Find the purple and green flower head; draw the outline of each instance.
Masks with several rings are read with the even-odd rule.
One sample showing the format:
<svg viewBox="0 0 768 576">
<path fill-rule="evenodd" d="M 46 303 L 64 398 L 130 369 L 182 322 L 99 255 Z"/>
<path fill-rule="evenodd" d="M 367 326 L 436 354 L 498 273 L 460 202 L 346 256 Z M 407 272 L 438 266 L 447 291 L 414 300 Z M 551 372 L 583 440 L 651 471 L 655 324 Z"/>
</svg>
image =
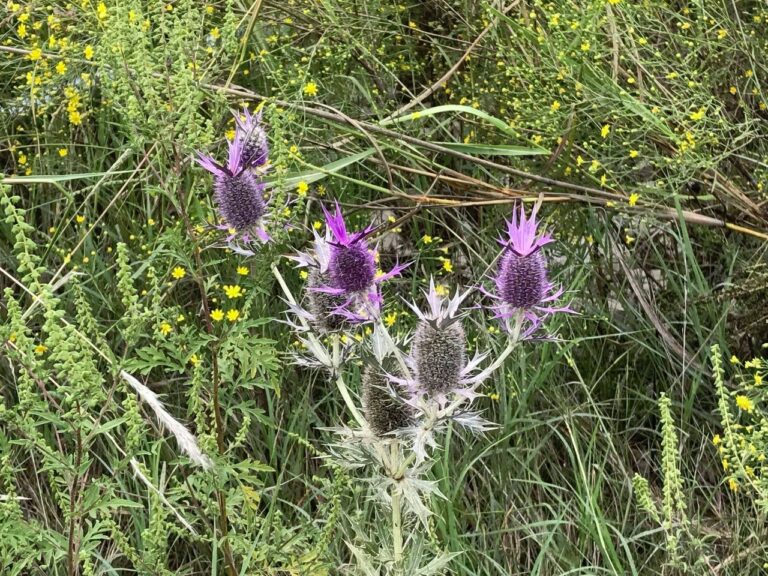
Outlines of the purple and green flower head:
<svg viewBox="0 0 768 576">
<path fill-rule="evenodd" d="M 236 135 L 236 139 L 241 140 L 242 144 L 241 164 L 248 169 L 257 169 L 264 168 L 268 162 L 269 148 L 266 132 L 262 124 L 262 113 L 260 109 L 256 114 L 251 114 L 247 108 L 244 108 L 242 114 L 234 114 L 237 127 Z"/>
<path fill-rule="evenodd" d="M 518 335 L 523 338 L 527 337 L 537 330 L 548 316 L 560 312 L 574 312 L 567 306 L 555 306 L 551 304 L 562 295 L 564 289 L 555 287 L 548 279 L 546 260 L 542 251 L 542 247 L 554 241 L 549 233 L 539 233 L 537 215 L 540 203 L 536 203 L 528 217 L 523 206 L 513 212 L 512 220 L 507 221 L 507 237 L 499 240 L 503 247 L 494 281 L 496 289 L 490 296 L 497 302 L 492 308 L 507 330 L 512 331 L 514 325 L 527 321 L 527 325 Z"/>
<path fill-rule="evenodd" d="M 225 224 L 222 228 L 234 230 L 229 240 L 240 234 L 247 244 L 250 240 L 250 235 L 255 234 L 263 243 L 270 239 L 263 227 L 263 220 L 267 210 L 267 204 L 264 198 L 265 185 L 252 174 L 243 163 L 244 141 L 236 136 L 229 144 L 227 165 L 220 164 L 207 155 L 199 153 L 196 161 L 214 176 L 214 197 L 218 212 Z"/>
<path fill-rule="evenodd" d="M 333 312 L 353 322 L 370 321 L 378 316 L 381 303 L 381 296 L 378 289 L 379 284 L 399 274 L 408 265 L 397 265 L 387 273 L 378 272 L 375 250 L 371 249 L 367 239 L 375 227 L 369 225 L 360 231 L 352 233 L 348 231 L 338 202 L 335 203 L 335 212 L 331 213 L 323 206 L 327 229 L 331 232 L 326 245 L 320 247 L 328 261 L 322 263 L 322 271 L 327 270 L 328 283 L 311 289 L 346 298 L 345 303 Z"/>
</svg>

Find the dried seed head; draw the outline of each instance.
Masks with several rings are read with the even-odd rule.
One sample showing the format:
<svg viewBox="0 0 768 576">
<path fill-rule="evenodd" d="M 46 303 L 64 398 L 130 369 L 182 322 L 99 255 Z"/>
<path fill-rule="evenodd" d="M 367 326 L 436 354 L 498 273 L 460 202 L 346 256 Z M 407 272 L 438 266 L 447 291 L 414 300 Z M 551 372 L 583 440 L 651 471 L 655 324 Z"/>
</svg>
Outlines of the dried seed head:
<svg viewBox="0 0 768 576">
<path fill-rule="evenodd" d="M 414 335 L 411 352 L 415 365 L 416 378 L 419 388 L 430 395 L 444 394 L 452 389 L 460 387 L 461 373 L 466 365 L 466 353 L 465 334 L 460 321 L 439 325 L 422 319 L 418 324 Z"/>
<path fill-rule="evenodd" d="M 366 290 L 373 284 L 376 273 L 376 265 L 374 257 L 369 251 L 365 241 L 358 241 L 345 245 L 332 245 L 329 266 L 331 285 L 348 293 Z"/>
<path fill-rule="evenodd" d="M 408 427 L 412 424 L 412 417 L 408 405 L 393 395 L 389 387 L 387 378 L 375 367 L 369 366 L 364 370 L 362 378 L 362 401 L 365 417 L 372 431 L 378 436 L 384 436 L 400 429 Z"/>
<path fill-rule="evenodd" d="M 538 250 L 525 256 L 520 256 L 511 250 L 507 250 L 502 257 L 499 266 L 497 281 L 499 289 L 499 295 L 504 302 L 513 308 L 529 308 L 539 304 L 546 296 L 549 286 L 546 275 L 546 265 L 542 252 Z"/>
<path fill-rule="evenodd" d="M 249 171 L 244 171 L 235 175 L 223 174 L 216 177 L 215 182 L 215 197 L 219 212 L 229 226 L 239 231 L 246 231 L 258 225 L 266 210 L 266 204 L 263 197 L 264 185 L 258 182 L 254 176 Z"/>
<path fill-rule="evenodd" d="M 348 321 L 341 315 L 333 313 L 336 309 L 344 305 L 347 300 L 347 296 L 341 296 L 313 290 L 313 288 L 329 285 L 329 274 L 321 272 L 316 268 L 311 268 L 307 286 L 308 308 L 313 317 L 312 324 L 319 332 L 336 332 L 349 326 Z"/>
</svg>

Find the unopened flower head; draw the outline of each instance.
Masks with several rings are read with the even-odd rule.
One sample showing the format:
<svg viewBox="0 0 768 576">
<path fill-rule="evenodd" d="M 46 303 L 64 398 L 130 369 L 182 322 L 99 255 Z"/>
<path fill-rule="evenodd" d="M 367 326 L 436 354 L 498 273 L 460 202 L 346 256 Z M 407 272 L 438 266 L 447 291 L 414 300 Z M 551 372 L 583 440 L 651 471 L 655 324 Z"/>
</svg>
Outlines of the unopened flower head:
<svg viewBox="0 0 768 576">
<path fill-rule="evenodd" d="M 344 306 L 347 297 L 316 290 L 316 288 L 328 285 L 330 280 L 328 271 L 322 271 L 318 268 L 312 268 L 309 272 L 306 295 L 308 302 L 308 310 L 311 316 L 310 321 L 316 330 L 321 333 L 335 332 L 349 328 L 349 321 L 341 315 L 336 314 L 335 311 Z"/>
<path fill-rule="evenodd" d="M 414 363 L 416 380 L 420 389 L 424 391 L 431 396 L 442 395 L 454 389 L 458 388 L 466 362 L 466 347 L 464 330 L 460 323 L 455 323 L 440 327 L 422 319 L 418 325 L 414 334 L 411 353 Z"/>
<path fill-rule="evenodd" d="M 234 229 L 236 233 L 243 234 L 248 241 L 249 233 L 254 233 L 263 241 L 267 241 L 269 237 L 263 228 L 262 221 L 266 213 L 266 203 L 264 199 L 265 186 L 242 163 L 243 141 L 236 137 L 229 145 L 228 161 L 226 165 L 219 164 L 209 156 L 198 153 L 197 163 L 214 175 L 214 196 L 219 213 L 225 222 L 225 228 Z"/>
<path fill-rule="evenodd" d="M 392 388 L 386 375 L 373 366 L 368 366 L 363 373 L 362 380 L 362 401 L 365 417 L 372 432 L 379 437 L 386 436 L 412 425 L 411 409 L 396 393 Z"/>
<path fill-rule="evenodd" d="M 241 114 L 234 114 L 237 126 L 236 139 L 242 140 L 242 153 L 241 162 L 244 167 L 252 169 L 257 169 L 266 165 L 268 161 L 269 147 L 266 132 L 261 123 L 262 119 L 262 115 L 261 111 L 255 114 L 251 114 L 246 107 Z"/>
<path fill-rule="evenodd" d="M 415 372 L 415 378 L 418 388 L 431 396 L 443 395 L 450 391 L 461 387 L 462 373 L 467 363 L 465 334 L 461 322 L 462 313 L 458 309 L 468 293 L 461 294 L 457 292 L 453 298 L 445 299 L 438 295 L 433 279 L 430 279 L 430 287 L 426 295 L 428 307 L 426 311 L 422 311 L 415 305 L 410 305 L 419 319 L 412 342 L 411 357 Z"/>
</svg>

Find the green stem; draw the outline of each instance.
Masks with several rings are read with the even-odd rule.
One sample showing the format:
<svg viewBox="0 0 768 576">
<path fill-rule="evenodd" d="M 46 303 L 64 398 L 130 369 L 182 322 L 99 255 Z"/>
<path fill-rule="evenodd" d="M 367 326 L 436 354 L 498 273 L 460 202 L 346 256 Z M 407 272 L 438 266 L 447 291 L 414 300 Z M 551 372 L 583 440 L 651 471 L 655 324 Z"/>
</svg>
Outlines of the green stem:
<svg viewBox="0 0 768 576">
<path fill-rule="evenodd" d="M 345 383 L 340 366 L 340 350 L 339 341 L 340 339 L 338 334 L 332 334 L 333 358 L 333 368 L 336 375 L 336 385 L 344 400 L 350 412 L 361 427 L 365 428 L 367 424 L 365 420 L 358 410 L 353 400 Z"/>
<path fill-rule="evenodd" d="M 336 385 L 344 400 L 347 407 L 354 418 L 361 427 L 366 427 L 366 422 L 356 406 L 349 392 L 340 369 L 340 356 L 339 335 L 335 333 L 331 335 L 333 351 L 330 363 L 336 377 Z M 271 269 L 288 301 L 290 304 L 297 305 L 297 302 L 278 269 L 276 263 L 272 263 Z M 311 327 L 303 317 L 299 316 L 298 319 L 303 328 L 307 330 L 307 338 L 319 349 L 323 348 L 317 338 L 311 330 Z"/>
</svg>

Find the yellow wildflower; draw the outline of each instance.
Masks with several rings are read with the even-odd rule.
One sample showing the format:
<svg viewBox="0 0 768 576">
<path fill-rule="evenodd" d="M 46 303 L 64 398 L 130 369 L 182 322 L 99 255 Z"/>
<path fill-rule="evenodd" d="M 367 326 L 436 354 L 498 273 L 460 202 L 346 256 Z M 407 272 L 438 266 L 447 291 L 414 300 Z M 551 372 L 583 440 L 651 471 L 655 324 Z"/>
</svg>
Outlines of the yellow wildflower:
<svg viewBox="0 0 768 576">
<path fill-rule="evenodd" d="M 316 230 L 320 230 L 322 227 L 322 222 L 318 220 L 313 223 L 313 228 Z"/>
<path fill-rule="evenodd" d="M 317 95 L 318 91 L 317 83 L 313 82 L 308 82 L 303 88 L 303 93 L 307 96 L 313 97 Z"/>
<path fill-rule="evenodd" d="M 705 114 L 705 108 L 701 107 L 698 111 L 693 113 L 689 116 L 691 120 L 698 121 L 702 120 L 704 118 Z"/>
<path fill-rule="evenodd" d="M 59 156 L 63 158 L 67 156 L 68 154 L 68 149 L 66 148 L 59 148 L 58 151 Z"/>
<path fill-rule="evenodd" d="M 743 395 L 736 395 L 736 403 L 739 409 L 747 412 L 751 412 L 754 408 L 754 403 L 747 396 Z"/>
<path fill-rule="evenodd" d="M 630 158 L 634 158 L 638 157 L 639 153 L 638 150 L 633 150 L 635 149 L 631 150 L 630 149 L 629 156 Z"/>
<path fill-rule="evenodd" d="M 76 222 L 79 224 L 83 224 L 81 223 L 85 222 L 85 216 L 81 215 L 77 215 L 76 218 Z"/>
<path fill-rule="evenodd" d="M 165 322 L 161 324 L 160 328 L 160 332 L 165 336 L 167 336 L 172 330 L 172 326 L 166 322 Z"/>
<path fill-rule="evenodd" d="M 244 276 L 248 275 L 249 273 L 249 269 L 245 266 L 238 266 L 237 271 L 238 274 Z"/>
<path fill-rule="evenodd" d="M 721 437 L 719 434 L 715 434 L 713 437 L 712 441 L 713 445 L 718 446 L 721 442 Z"/>
<path fill-rule="evenodd" d="M 307 195 L 308 189 L 309 188 L 307 182 L 306 182 L 302 180 L 297 184 L 297 188 L 296 188 L 298 196 L 300 197 L 304 197 Z"/>
<path fill-rule="evenodd" d="M 628 200 L 629 206 L 633 207 L 636 206 L 637 202 L 640 198 L 640 194 L 636 193 L 632 193 L 629 198 Z"/>
<path fill-rule="evenodd" d="M 217 308 L 212 311 L 211 312 L 210 316 L 213 321 L 217 322 L 223 320 L 224 316 L 224 312 L 220 309 Z"/>
<path fill-rule="evenodd" d="M 238 298 L 242 296 L 244 292 L 239 285 L 224 285 L 223 289 L 225 293 L 228 298 L 233 299 Z"/>
<path fill-rule="evenodd" d="M 184 278 L 186 274 L 186 272 L 184 268 L 180 266 L 176 266 L 172 271 L 172 276 L 173 278 L 178 280 Z"/>
<path fill-rule="evenodd" d="M 107 8 L 104 2 L 103 1 L 98 4 L 97 9 L 97 14 L 99 19 L 102 20 L 106 19 L 108 14 L 107 9 Z"/>
<path fill-rule="evenodd" d="M 231 309 L 227 312 L 226 316 L 228 321 L 233 322 L 234 322 L 239 318 L 240 314 L 241 313 L 237 310 L 235 309 Z"/>
<path fill-rule="evenodd" d="M 193 366 L 197 366 L 199 364 L 200 360 L 198 356 L 198 355 L 193 353 L 190 357 L 189 360 L 189 361 Z"/>
<path fill-rule="evenodd" d="M 62 75 L 66 73 L 67 69 L 66 63 L 63 61 L 59 61 L 55 68 L 58 74 Z"/>
<path fill-rule="evenodd" d="M 34 350 L 35 354 L 40 355 L 44 354 L 48 349 L 48 347 L 42 344 L 40 344 L 36 346 Z"/>
<path fill-rule="evenodd" d="M 453 271 L 452 262 L 448 259 L 444 259 L 443 262 L 442 269 L 449 273 Z"/>
<path fill-rule="evenodd" d="M 605 124 L 601 129 L 601 138 L 605 138 L 609 135 L 611 128 L 609 124 Z"/>
<path fill-rule="evenodd" d="M 554 100 L 551 105 L 551 109 L 552 111 L 556 111 L 560 109 L 561 105 L 561 104 L 558 100 Z"/>
<path fill-rule="evenodd" d="M 91 45 L 87 45 L 84 50 L 84 55 L 86 59 L 90 60 L 92 59 L 94 54 L 94 50 L 92 46 Z"/>
<path fill-rule="evenodd" d="M 35 61 L 40 60 L 42 57 L 42 50 L 39 48 L 35 48 L 29 53 L 28 57 L 30 60 Z"/>
<path fill-rule="evenodd" d="M 431 244 L 433 241 L 433 239 L 431 235 L 429 235 L 425 234 L 422 238 L 422 242 L 425 244 Z"/>
<path fill-rule="evenodd" d="M 395 323 L 397 319 L 397 313 L 395 312 L 389 312 L 384 318 L 384 324 L 388 327 L 392 327 Z"/>
</svg>

